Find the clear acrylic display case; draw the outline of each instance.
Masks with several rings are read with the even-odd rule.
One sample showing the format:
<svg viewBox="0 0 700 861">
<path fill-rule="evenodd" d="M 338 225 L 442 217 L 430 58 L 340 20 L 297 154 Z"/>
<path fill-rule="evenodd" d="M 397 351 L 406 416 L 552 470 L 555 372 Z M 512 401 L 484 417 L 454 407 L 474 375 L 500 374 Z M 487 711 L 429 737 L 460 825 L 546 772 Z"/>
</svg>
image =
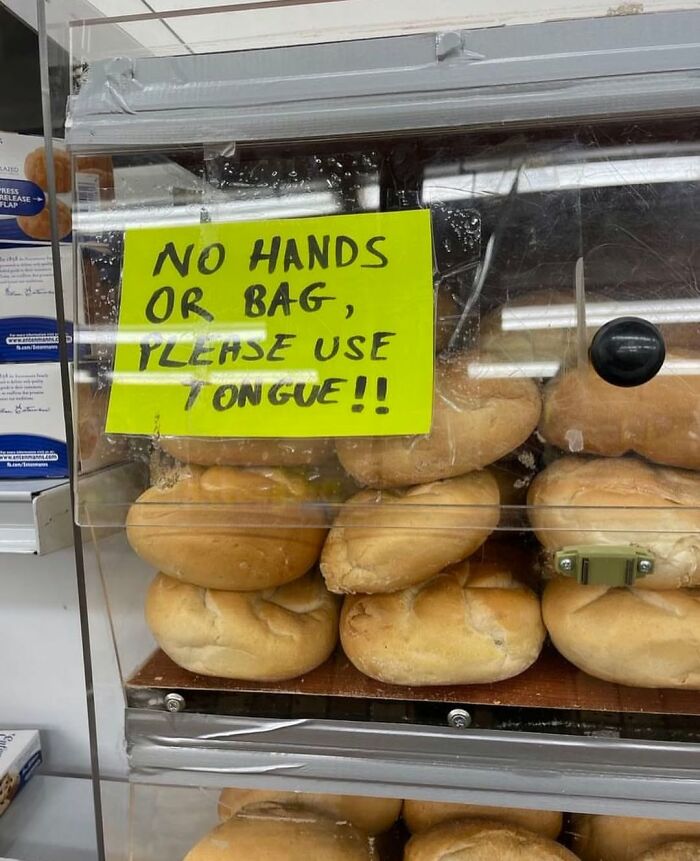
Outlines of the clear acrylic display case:
<svg viewBox="0 0 700 861">
<path fill-rule="evenodd" d="M 249 11 L 232 7 L 74 20 L 69 28 L 73 81 L 66 132 L 73 170 L 76 295 L 75 381 L 95 394 L 77 401 L 76 444 L 87 426 L 111 464 L 75 476 L 75 515 L 92 547 L 85 558 L 102 579 L 125 693 L 129 752 L 134 768 L 164 770 L 174 782 L 184 773 L 271 769 L 279 780 L 403 795 L 410 787 L 429 786 L 432 797 L 493 802 L 508 791 L 520 806 L 546 806 L 564 792 L 569 810 L 697 817 L 700 699 L 700 446 L 699 147 L 697 12 L 671 12 L 473 29 L 385 28 L 368 40 L 334 36 L 314 45 L 309 34 L 274 48 L 226 35 Z M 219 226 L 318 217 L 334 239 L 334 218 L 428 212 L 433 320 L 412 334 L 417 352 L 430 343 L 434 377 L 430 431 L 411 435 L 288 435 L 284 408 L 263 436 L 246 436 L 244 387 L 257 385 L 265 398 L 274 384 L 244 364 L 269 347 L 280 319 L 265 305 L 261 330 L 251 334 L 240 283 L 226 324 L 234 333 L 222 358 L 226 404 L 212 437 L 193 427 L 165 433 L 167 414 L 146 433 L 107 433 L 103 420 L 113 388 L 129 380 L 114 353 L 145 333 L 122 320 L 127 244 L 147 229 L 189 226 L 200 243 L 216 239 Z M 400 330 L 414 296 L 396 291 L 395 308 L 369 307 L 367 332 Z M 184 321 L 177 348 L 214 334 Z M 133 411 L 149 409 L 142 378 L 133 381 Z M 409 259 L 425 236 L 416 233 L 394 249 Z M 171 35 L 133 44 L 156 23 Z"/>
</svg>

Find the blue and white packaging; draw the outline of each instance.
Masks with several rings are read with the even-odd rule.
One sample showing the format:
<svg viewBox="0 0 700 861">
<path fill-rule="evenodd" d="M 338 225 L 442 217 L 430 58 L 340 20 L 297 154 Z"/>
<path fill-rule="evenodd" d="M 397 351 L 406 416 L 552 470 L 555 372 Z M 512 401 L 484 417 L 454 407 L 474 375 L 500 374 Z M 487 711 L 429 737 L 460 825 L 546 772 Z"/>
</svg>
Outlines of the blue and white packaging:
<svg viewBox="0 0 700 861">
<path fill-rule="evenodd" d="M 0 478 L 59 478 L 68 476 L 69 470 L 64 420 L 60 365 L 56 363 L 33 363 L 28 364 L 0 365 Z"/>
<path fill-rule="evenodd" d="M 0 363 L 17 362 L 58 361 L 58 341 L 51 246 L 29 245 L 15 246 L 0 243 Z M 62 245 L 60 249 L 64 288 L 67 293 L 72 281 L 72 248 Z M 70 342 L 73 327 L 69 325 L 67 334 Z"/>
<path fill-rule="evenodd" d="M 0 730 L 0 816 L 8 808 L 16 795 L 28 781 L 42 762 L 42 757 L 39 733 L 35 730 Z"/>
<path fill-rule="evenodd" d="M 50 224 L 47 197 L 46 162 L 43 137 L 0 133 L 0 362 L 58 361 L 58 346 Z M 61 237 L 61 264 L 65 297 L 69 296 L 72 282 L 71 215 L 71 175 L 69 158 L 60 146 L 56 144 L 54 160 L 58 193 L 58 218 Z M 72 319 L 71 304 L 64 299 L 67 319 Z"/>
</svg>

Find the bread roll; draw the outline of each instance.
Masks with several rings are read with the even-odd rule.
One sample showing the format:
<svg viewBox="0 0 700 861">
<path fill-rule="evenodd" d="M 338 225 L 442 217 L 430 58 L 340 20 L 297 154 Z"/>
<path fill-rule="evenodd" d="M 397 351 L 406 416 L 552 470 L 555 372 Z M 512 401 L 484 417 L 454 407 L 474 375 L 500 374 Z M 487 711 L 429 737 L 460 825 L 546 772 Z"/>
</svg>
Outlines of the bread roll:
<svg viewBox="0 0 700 861">
<path fill-rule="evenodd" d="M 348 823 L 337 823 L 320 815 L 305 810 L 295 811 L 270 805 L 260 805 L 223 822 L 195 845 L 185 857 L 185 861 L 377 861 L 377 857 L 368 837 Z"/>
<path fill-rule="evenodd" d="M 638 861 L 700 861 L 700 840 L 696 841 L 676 841 L 662 845 L 654 849 L 649 850 L 639 857 Z"/>
<path fill-rule="evenodd" d="M 565 451 L 617 456 L 632 452 L 662 464 L 696 469 L 700 468 L 700 411 L 695 407 L 700 400 L 700 375 L 680 372 L 659 375 L 639 387 L 623 388 L 606 383 L 589 364 L 561 375 L 546 385 L 540 431 L 547 441 Z M 685 352 L 667 356 L 667 363 L 679 360 L 700 362 L 700 353 Z"/>
<path fill-rule="evenodd" d="M 516 581 L 507 569 L 492 563 L 475 563 L 468 560 L 423 584 L 390 595 L 360 595 L 346 598 L 341 616 L 341 642 L 347 657 L 362 673 L 385 683 L 403 685 L 446 685 L 496 682 L 520 674 L 538 658 L 545 635 L 537 596 Z"/>
<path fill-rule="evenodd" d="M 300 475 L 280 469 L 239 469 L 231 467 L 211 467 L 207 469 L 192 466 L 169 484 L 151 487 L 139 497 L 127 515 L 127 537 L 133 549 L 145 560 L 166 574 L 192 584 L 214 589 L 255 590 L 281 585 L 303 575 L 317 561 L 325 534 L 324 514 L 318 509 L 304 505 L 316 501 L 313 487 Z"/>
<path fill-rule="evenodd" d="M 338 616 L 337 600 L 328 593 L 318 575 L 311 574 L 283 586 L 257 592 L 240 592 L 207 590 L 158 574 L 150 586 L 146 601 L 146 621 L 160 647 L 178 665 L 192 672 L 204 675 L 258 681 L 277 681 L 297 677 L 323 663 L 331 655 L 337 640 Z"/>
<path fill-rule="evenodd" d="M 648 688 L 675 688 L 700 689 L 700 589 L 658 591 L 580 585 L 572 579 L 562 577 L 548 583 L 543 598 L 543 615 L 546 627 L 556 648 L 573 664 L 594 677 L 619 684 Z"/>
<path fill-rule="evenodd" d="M 460 820 L 445 823 L 413 836 L 407 845 L 403 861 L 563 861 L 577 861 L 576 857 L 564 847 L 533 832 L 494 821 L 484 820 Z"/>
<path fill-rule="evenodd" d="M 556 839 L 562 828 L 562 814 L 558 812 L 478 805 L 408 800 L 403 803 L 402 815 L 408 829 L 413 833 L 421 832 L 444 822 L 465 818 L 476 819 L 487 819 L 522 827 L 551 839 Z"/>
<path fill-rule="evenodd" d="M 583 861 L 640 861 L 639 856 L 645 852 L 673 841 L 700 838 L 700 822 L 688 822 L 659 819 L 576 814 L 572 819 L 572 828 L 574 836 L 572 848 Z"/>
<path fill-rule="evenodd" d="M 274 439 L 187 437 L 160 437 L 159 442 L 160 447 L 169 454 L 182 462 L 207 466 L 217 465 L 240 466 L 301 466 L 319 464 L 328 460 L 333 456 L 334 448 L 333 441 L 325 438 Z"/>
<path fill-rule="evenodd" d="M 470 376 L 470 364 L 479 361 L 476 354 L 439 359 L 436 369 L 436 382 L 431 433 L 422 436 L 340 439 L 335 443 L 338 456 L 345 469 L 361 484 L 378 488 L 395 487 L 435 481 L 480 469 L 504 456 L 525 441 L 536 427 L 541 409 L 540 393 L 537 384 L 528 378 L 495 378 Z"/>
<path fill-rule="evenodd" d="M 481 545 L 498 523 L 500 514 L 498 488 L 495 479 L 486 472 L 475 472 L 461 477 L 396 491 L 364 490 L 352 497 L 341 510 L 327 538 L 321 557 L 321 569 L 329 589 L 337 593 L 371 593 L 396 591 L 428 579 L 448 565 L 467 557 Z"/>
<path fill-rule="evenodd" d="M 607 459 L 568 456 L 555 461 L 535 478 L 529 490 L 530 519 L 539 539 L 547 550 L 552 551 L 571 545 L 628 545 L 651 552 L 654 557 L 654 573 L 635 581 L 639 589 L 667 589 L 700 585 L 700 473 L 653 466 L 633 458 Z"/>
<path fill-rule="evenodd" d="M 395 823 L 399 816 L 402 804 L 401 800 L 395 799 L 326 794 L 314 794 L 290 791 L 228 788 L 223 790 L 219 799 L 218 812 L 221 820 L 225 820 L 254 805 L 262 803 L 272 803 L 314 810 L 337 822 L 348 822 L 368 834 L 375 835 L 387 830 Z"/>
</svg>

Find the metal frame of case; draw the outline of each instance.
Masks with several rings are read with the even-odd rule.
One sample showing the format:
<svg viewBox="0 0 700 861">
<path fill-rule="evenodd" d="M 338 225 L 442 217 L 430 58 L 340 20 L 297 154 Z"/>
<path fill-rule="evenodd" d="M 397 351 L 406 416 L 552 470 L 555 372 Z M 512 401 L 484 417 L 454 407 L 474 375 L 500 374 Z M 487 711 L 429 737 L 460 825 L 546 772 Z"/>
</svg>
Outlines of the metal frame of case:
<svg viewBox="0 0 700 861">
<path fill-rule="evenodd" d="M 204 128 L 208 142 L 287 139 L 329 136 L 368 134 L 410 129 L 466 128 L 537 121 L 544 123 L 602 115 L 609 117 L 698 111 L 697 12 L 676 12 L 405 36 L 329 44 L 176 57 L 118 58 L 93 64 L 86 84 L 71 102 L 67 141 L 74 151 L 131 146 L 201 143 Z"/>
<path fill-rule="evenodd" d="M 309 720 L 242 719 L 196 714 L 172 714 L 128 709 L 126 722 L 129 757 L 137 781 L 224 786 L 234 783 L 318 791 L 425 798 L 476 803 L 627 815 L 644 814 L 661 818 L 700 820 L 700 744 L 640 742 L 601 737 L 582 737 L 509 731 L 479 731 L 446 727 L 409 727 L 400 724 Z"/>
<path fill-rule="evenodd" d="M 376 39 L 335 44 L 180 57 L 119 59 L 96 63 L 83 90 L 71 98 L 67 140 L 75 152 L 109 151 L 110 147 L 187 144 L 222 141 L 287 140 L 294 138 L 367 134 L 405 129 L 473 128 L 495 124 L 548 123 L 605 116 L 631 119 L 646 114 L 697 115 L 700 110 L 698 75 L 700 71 L 700 12 L 677 12 Z M 410 726 L 388 722 L 258 719 L 169 712 L 161 691 L 127 710 L 127 740 L 133 780 L 179 784 L 225 785 L 233 775 L 241 783 L 275 785 L 279 787 L 425 797 L 618 814 L 642 813 L 678 819 L 700 819 L 700 743 L 623 740 L 604 730 L 587 736 L 443 726 Z"/>
</svg>

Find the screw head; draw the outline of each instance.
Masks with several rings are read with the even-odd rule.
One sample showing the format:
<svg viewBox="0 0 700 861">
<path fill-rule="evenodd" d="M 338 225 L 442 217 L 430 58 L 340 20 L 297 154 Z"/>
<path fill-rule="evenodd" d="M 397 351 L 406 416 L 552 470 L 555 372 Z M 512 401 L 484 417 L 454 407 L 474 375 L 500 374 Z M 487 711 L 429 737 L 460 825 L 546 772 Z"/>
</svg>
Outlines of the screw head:
<svg viewBox="0 0 700 861">
<path fill-rule="evenodd" d="M 185 708 L 186 704 L 183 696 L 177 693 L 168 693 L 164 699 L 164 703 L 166 710 L 172 713 L 177 713 L 183 711 Z"/>
<path fill-rule="evenodd" d="M 646 559 L 641 559 L 638 563 L 638 571 L 643 574 L 648 574 L 652 572 L 653 568 L 653 561 Z"/>
<path fill-rule="evenodd" d="M 573 570 L 574 564 L 573 559 L 569 557 L 564 557 L 559 560 L 558 566 L 560 570 L 565 572 L 569 572 Z"/>
<path fill-rule="evenodd" d="M 447 720 L 449 726 L 457 728 L 468 728 L 472 722 L 471 716 L 467 710 L 459 708 L 455 708 L 448 713 Z"/>
</svg>

